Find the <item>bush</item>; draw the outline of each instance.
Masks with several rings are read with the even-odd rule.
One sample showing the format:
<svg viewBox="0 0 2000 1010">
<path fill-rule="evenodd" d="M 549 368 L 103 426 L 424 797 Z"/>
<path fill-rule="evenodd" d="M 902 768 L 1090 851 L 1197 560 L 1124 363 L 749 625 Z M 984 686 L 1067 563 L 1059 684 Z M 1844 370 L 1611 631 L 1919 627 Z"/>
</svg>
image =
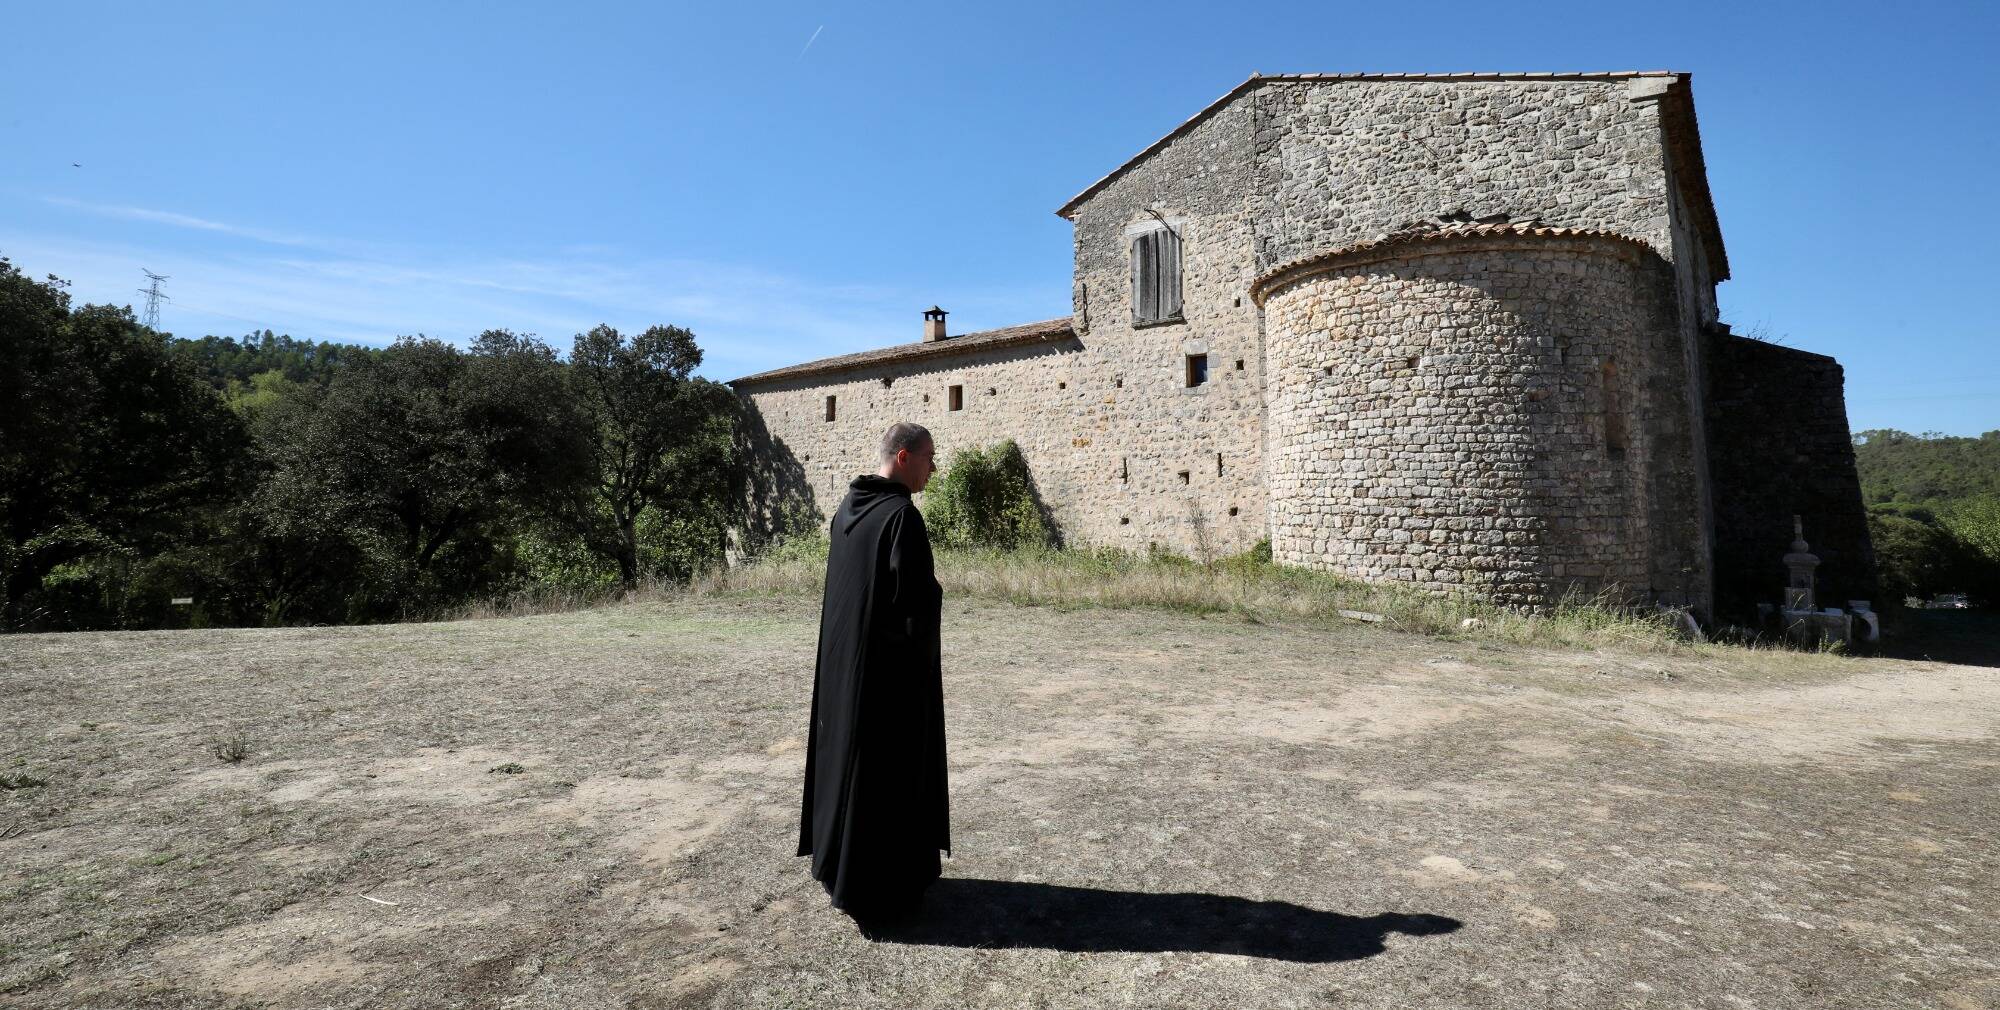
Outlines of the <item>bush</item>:
<svg viewBox="0 0 2000 1010">
<path fill-rule="evenodd" d="M 1990 499 L 1971 499 L 1935 516 L 1930 510 L 1889 504 L 1871 507 L 1868 514 L 1869 532 L 1876 556 L 1878 578 L 1887 599 L 1930 598 L 1942 593 L 1966 593 L 1984 603 L 2000 598 L 2000 558 L 1992 550 L 2000 535 L 2000 525 Z"/>
<path fill-rule="evenodd" d="M 1027 465 L 1017 445 L 1010 439 L 987 448 L 965 448 L 953 453 L 949 468 L 934 478 L 925 490 L 924 519 L 933 543 L 945 548 L 1014 550 L 1023 548 L 1056 546 L 1057 536 L 1034 492 Z"/>
</svg>

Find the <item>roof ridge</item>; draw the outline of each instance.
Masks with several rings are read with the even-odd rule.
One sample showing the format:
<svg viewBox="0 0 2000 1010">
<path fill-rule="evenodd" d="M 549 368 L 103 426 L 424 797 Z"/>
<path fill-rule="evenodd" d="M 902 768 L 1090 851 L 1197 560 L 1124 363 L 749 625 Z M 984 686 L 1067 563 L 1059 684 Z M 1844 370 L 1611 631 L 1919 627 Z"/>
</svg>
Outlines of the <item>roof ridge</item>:
<svg viewBox="0 0 2000 1010">
<path fill-rule="evenodd" d="M 1616 79 L 1653 76 L 1687 76 L 1684 72 L 1664 70 L 1628 70 L 1624 71 L 1476 71 L 1454 72 L 1314 72 L 1287 74 L 1261 75 L 1263 80 L 1315 80 L 1384 79 L 1530 79 L 1571 78 Z"/>
<path fill-rule="evenodd" d="M 846 370 L 893 362 L 947 356 L 963 349 L 992 349 L 1022 343 L 1035 343 L 1074 335 L 1072 316 L 1060 316 L 1049 319 L 951 336 L 943 340 L 910 342 L 826 357 L 727 380 L 730 386 Z"/>
</svg>

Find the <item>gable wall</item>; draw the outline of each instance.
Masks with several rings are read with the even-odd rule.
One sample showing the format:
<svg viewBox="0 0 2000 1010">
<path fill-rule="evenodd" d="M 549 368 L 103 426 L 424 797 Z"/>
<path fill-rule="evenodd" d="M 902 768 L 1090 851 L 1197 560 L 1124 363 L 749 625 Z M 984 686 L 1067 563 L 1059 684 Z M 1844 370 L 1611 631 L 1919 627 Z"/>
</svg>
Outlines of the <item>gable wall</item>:
<svg viewBox="0 0 2000 1010">
<path fill-rule="evenodd" d="M 1256 237 L 1259 271 L 1301 256 L 1344 247 L 1459 209 L 1477 217 L 1506 212 L 1515 222 L 1538 218 L 1548 224 L 1609 230 L 1643 242 L 1672 259 L 1665 164 L 1658 110 L 1652 100 L 1633 100 L 1654 78 L 1627 80 L 1530 81 L 1273 81 L 1252 92 L 1256 123 L 1259 211 Z"/>
<path fill-rule="evenodd" d="M 1111 464 L 1124 460 L 1130 476 L 1116 488 L 1115 503 L 1133 523 L 1109 543 L 1157 543 L 1192 556 L 1200 554 L 1197 531 L 1205 530 L 1217 554 L 1248 550 L 1267 530 L 1263 451 L 1263 375 L 1259 311 L 1247 293 L 1255 272 L 1252 251 L 1252 145 L 1250 105 L 1239 97 L 1124 172 L 1074 210 L 1074 318 L 1100 389 L 1101 443 Z M 1134 326 L 1132 305 L 1132 232 L 1156 222 L 1155 210 L 1181 234 L 1183 322 Z M 1184 355 L 1208 354 L 1210 382 L 1192 389 L 1184 387 Z"/>
</svg>

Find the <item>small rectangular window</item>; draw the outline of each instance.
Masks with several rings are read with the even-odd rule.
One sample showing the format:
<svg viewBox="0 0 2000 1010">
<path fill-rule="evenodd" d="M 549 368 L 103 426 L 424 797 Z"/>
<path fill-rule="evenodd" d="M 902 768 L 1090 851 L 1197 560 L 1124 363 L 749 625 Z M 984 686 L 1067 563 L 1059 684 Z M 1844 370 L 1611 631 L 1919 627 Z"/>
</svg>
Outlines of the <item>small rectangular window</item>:
<svg viewBox="0 0 2000 1010">
<path fill-rule="evenodd" d="M 952 411 L 961 410 L 963 405 L 963 385 L 953 385 L 949 387 L 948 409 Z"/>
<path fill-rule="evenodd" d="M 1185 377 L 1185 387 L 1195 387 L 1205 384 L 1208 380 L 1207 354 L 1192 354 L 1186 356 Z"/>
<path fill-rule="evenodd" d="M 1132 245 L 1133 281 L 1132 305 L 1135 324 L 1179 320 L 1181 316 L 1180 237 L 1173 229 L 1163 226 L 1134 237 Z"/>
<path fill-rule="evenodd" d="M 836 412 L 836 397 L 832 395 L 825 396 L 825 420 L 830 422 L 835 420 Z"/>
</svg>

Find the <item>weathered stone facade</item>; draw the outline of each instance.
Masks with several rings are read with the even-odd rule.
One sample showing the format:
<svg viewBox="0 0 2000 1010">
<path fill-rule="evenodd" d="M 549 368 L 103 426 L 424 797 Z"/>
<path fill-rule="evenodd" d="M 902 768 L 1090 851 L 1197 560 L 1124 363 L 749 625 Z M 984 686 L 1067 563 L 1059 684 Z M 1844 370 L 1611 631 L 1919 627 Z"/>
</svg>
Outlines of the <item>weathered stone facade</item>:
<svg viewBox="0 0 2000 1010">
<path fill-rule="evenodd" d="M 1282 270 L 1256 289 L 1266 312 L 1272 452 L 1269 467 L 1272 555 L 1277 561 L 1440 590 L 1474 590 L 1502 602 L 1539 605 L 1564 592 L 1681 595 L 1699 590 L 1693 585 L 1658 586 L 1652 566 L 1655 550 L 1688 554 L 1683 545 L 1655 544 L 1649 524 L 1651 494 L 1671 495 L 1669 508 L 1692 509 L 1698 489 L 1690 483 L 1655 488 L 1647 465 L 1657 451 L 1642 420 L 1656 412 L 1654 371 L 1681 372 L 1671 309 L 1671 271 L 1648 247 L 1606 234 L 1494 229 L 1365 246 Z"/>
<path fill-rule="evenodd" d="M 806 363 L 734 381 L 761 427 L 751 449 L 806 511 L 828 512 L 853 474 L 873 470 L 874 437 L 893 420 L 930 426 L 942 450 L 1012 437 L 1023 448 L 1042 498 L 1068 540 L 1141 549 L 1150 544 L 1193 555 L 1241 552 L 1268 535 L 1278 561 L 1538 606 L 1571 591 L 1606 592 L 1707 608 L 1715 537 L 1707 454 L 1702 328 L 1715 322 L 1714 284 L 1729 275 L 1707 188 L 1685 75 L 1307 75 L 1251 78 L 1059 210 L 1074 224 L 1074 286 L 1071 318 Z M 1180 313 L 1158 321 L 1135 319 L 1135 237 L 1163 228 L 1178 241 Z"/>
</svg>

